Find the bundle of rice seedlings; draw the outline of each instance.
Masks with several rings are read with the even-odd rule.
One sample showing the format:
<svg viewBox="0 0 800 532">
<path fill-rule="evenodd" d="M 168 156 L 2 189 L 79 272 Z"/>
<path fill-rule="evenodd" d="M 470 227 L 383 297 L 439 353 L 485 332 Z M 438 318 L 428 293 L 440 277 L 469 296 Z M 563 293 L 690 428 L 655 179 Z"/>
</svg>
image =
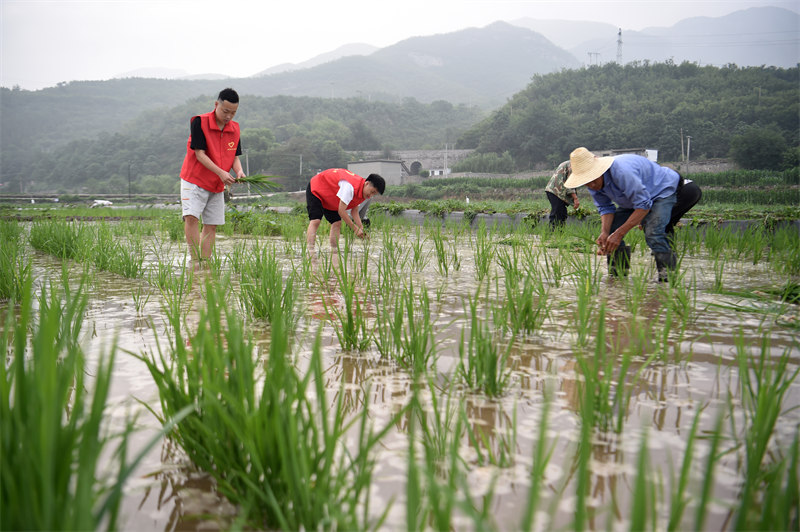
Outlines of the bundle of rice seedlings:
<svg viewBox="0 0 800 532">
<path fill-rule="evenodd" d="M 254 189 L 256 193 L 261 194 L 264 192 L 277 190 L 281 188 L 279 184 L 272 181 L 280 176 L 270 176 L 259 174 L 247 176 L 236 179 L 236 184 L 247 184 L 252 191 Z"/>
</svg>

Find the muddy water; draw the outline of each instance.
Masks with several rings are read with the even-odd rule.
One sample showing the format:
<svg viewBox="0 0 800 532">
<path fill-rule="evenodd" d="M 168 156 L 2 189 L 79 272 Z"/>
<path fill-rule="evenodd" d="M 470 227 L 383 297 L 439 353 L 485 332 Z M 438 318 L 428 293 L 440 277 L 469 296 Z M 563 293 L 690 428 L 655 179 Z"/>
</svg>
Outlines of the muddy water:
<svg viewBox="0 0 800 532">
<path fill-rule="evenodd" d="M 789 350 L 794 369 L 800 361 L 797 330 L 781 323 L 798 323 L 798 308 L 781 304 L 779 313 L 763 311 L 775 303 L 758 303 L 716 293 L 714 265 L 704 254 L 682 259 L 688 303 L 682 307 L 687 320 L 676 319 L 668 332 L 662 331 L 666 306 L 663 287 L 649 280 L 655 277 L 647 255 L 635 255 L 631 278 L 622 281 L 608 280 L 600 260 L 590 259 L 602 278 L 593 299 L 595 316 L 603 301 L 606 315 L 604 324 L 608 349 L 636 349 L 637 343 L 665 339 L 665 355 L 645 365 L 648 348 L 634 358 L 625 378 L 632 390 L 622 433 L 599 433 L 592 446 L 589 526 L 594 529 L 626 528 L 641 442 L 646 436 L 651 469 L 660 473 L 664 491 L 670 490 L 670 475 L 679 470 L 688 432 L 696 413 L 701 410 L 701 430 L 712 430 L 717 413 L 728 408 L 729 397 L 741 401 L 736 360 L 737 342 L 757 349 L 765 330 L 770 332 L 769 356 L 776 357 Z M 462 390 L 456 392 L 466 408 L 474 434 L 484 433 L 494 451 L 509 445 L 512 458 L 507 468 L 486 464 L 487 450 L 464 439 L 461 455 L 469 466 L 469 488 L 475 499 L 492 492 L 491 511 L 500 530 L 517 530 L 526 503 L 532 458 L 546 397 L 550 397 L 547 435 L 553 454 L 547 467 L 538 522 L 543 529 L 566 526 L 575 515 L 575 454 L 580 438 L 579 379 L 576 355 L 576 286 L 568 273 L 558 282 L 547 279 L 549 313 L 540 330 L 517 339 L 511 347 L 511 378 L 507 393 L 497 399 Z M 142 448 L 157 432 L 160 424 L 140 403 L 158 410 L 157 391 L 144 364 L 128 353 L 169 352 L 169 332 L 159 291 L 143 282 L 100 272 L 92 274 L 89 311 L 85 321 L 87 351 L 95 356 L 115 345 L 120 349 L 115 367 L 109 420 L 120 427 L 127 415 L 139 415 L 134 448 Z M 226 528 L 235 509 L 216 493 L 206 476 L 194 472 L 171 442 L 161 440 L 146 458 L 127 487 L 120 523 L 123 530 L 189 530 Z M 322 301 L 337 302 L 336 292 L 312 287 L 303 298 L 304 316 L 299 327 L 307 341 L 294 349 L 301 362 L 309 356 L 314 332 L 322 326 L 324 363 L 331 397 L 343 392 L 346 407 L 355 412 L 368 407 L 375 427 L 381 427 L 408 402 L 413 384 L 410 375 L 372 349 L 358 353 L 342 351 Z M 420 272 L 407 265 L 398 274 L 429 290 L 437 341 L 436 362 L 430 373 L 443 395 L 455 378 L 461 332 L 467 325 L 465 298 L 478 288 L 471 244 L 461 235 L 454 249 L 461 266 L 441 275 L 430 242 L 424 243 L 429 260 Z M 376 514 L 392 503 L 385 529 L 405 530 L 404 496 L 408 440 L 403 428 L 407 420 L 389 432 L 379 449 L 370 506 Z M 767 264 L 729 263 L 723 271 L 722 283 L 728 291 L 748 291 L 785 282 Z M 736 500 L 736 455 L 732 452 L 716 472 L 714 495 L 721 503 L 712 506 L 705 525 L 710 529 L 723 529 L 731 515 L 724 503 Z M 159 261 L 170 261 L 177 272 L 185 253 L 182 245 L 158 243 L 159 257 L 149 256 L 146 264 L 154 272 Z M 260 244 L 272 242 L 286 270 L 300 270 L 300 252 L 279 240 L 258 240 Z M 786 447 L 800 422 L 800 408 L 781 417 L 775 435 Z M 59 278 L 61 263 L 34 252 L 34 272 L 38 279 Z M 378 234 L 367 248 L 357 243 L 353 260 L 376 264 L 382 245 Z M 192 305 L 185 311 L 189 328 L 196 320 L 203 299 L 198 287 L 192 289 Z M 220 237 L 217 247 L 223 257 L 249 239 Z M 788 393 L 785 409 L 800 405 L 800 383 L 795 382 Z M 153 292 L 138 311 L 132 294 L 142 286 Z M 251 323 L 251 330 L 257 338 L 267 337 L 265 326 Z M 696 442 L 695 456 L 704 456 L 709 444 Z M 495 262 L 488 276 L 489 280 L 503 273 Z M 632 290 L 636 278 L 645 279 L 639 292 Z M 585 351 L 595 352 L 594 332 Z M 699 483 L 699 471 L 691 481 Z"/>
</svg>

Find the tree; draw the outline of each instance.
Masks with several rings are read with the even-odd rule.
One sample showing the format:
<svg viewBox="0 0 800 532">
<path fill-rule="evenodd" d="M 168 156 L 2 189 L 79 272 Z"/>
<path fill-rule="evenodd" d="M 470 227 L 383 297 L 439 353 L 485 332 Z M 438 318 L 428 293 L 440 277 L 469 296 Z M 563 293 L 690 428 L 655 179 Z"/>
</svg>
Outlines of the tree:
<svg viewBox="0 0 800 532">
<path fill-rule="evenodd" d="M 755 127 L 751 127 L 741 134 L 733 137 L 731 141 L 730 157 L 740 166 L 745 169 L 765 169 L 776 170 L 781 168 L 787 147 L 786 141 L 780 133 L 772 129 Z"/>
</svg>

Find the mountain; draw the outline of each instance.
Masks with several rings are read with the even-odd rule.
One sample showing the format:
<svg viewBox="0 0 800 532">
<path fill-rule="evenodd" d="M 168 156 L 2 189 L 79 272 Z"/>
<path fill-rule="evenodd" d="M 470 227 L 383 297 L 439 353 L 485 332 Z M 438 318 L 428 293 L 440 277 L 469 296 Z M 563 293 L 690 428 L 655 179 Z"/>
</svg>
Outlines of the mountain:
<svg viewBox="0 0 800 532">
<path fill-rule="evenodd" d="M 332 51 L 318 55 L 310 59 L 300 63 L 285 63 L 271 67 L 255 74 L 251 77 L 260 77 L 272 74 L 276 74 L 289 71 L 293 71 L 311 68 L 343 57 L 352 56 L 368 56 L 380 48 L 364 43 L 352 43 L 341 46 Z"/>
<path fill-rule="evenodd" d="M 534 75 L 577 68 L 588 59 L 587 51 L 599 54 L 599 62 L 611 62 L 616 56 L 617 27 L 588 22 L 524 20 L 519 22 L 535 27 L 538 31 L 504 22 L 443 34 L 410 38 L 367 55 L 367 44 L 333 50 L 330 57 L 348 55 L 310 67 L 323 56 L 294 66 L 295 70 L 227 80 L 127 78 L 104 81 L 76 81 L 37 91 L 0 89 L 0 149 L 4 169 L 9 165 L 7 150 L 12 148 L 23 154 L 38 148 L 48 150 L 78 138 L 93 138 L 102 133 L 114 134 L 140 114 L 156 109 L 167 110 L 195 99 L 206 109 L 223 85 L 235 87 L 243 96 L 242 113 L 246 113 L 247 95 L 264 96 L 285 95 L 330 98 L 352 98 L 400 103 L 409 98 L 427 103 L 441 100 L 493 110 L 526 87 Z M 639 60 L 680 62 L 684 59 L 709 64 L 795 65 L 798 60 L 798 14 L 785 9 L 765 7 L 736 12 L 721 18 L 689 18 L 669 28 L 648 28 L 640 32 L 623 31 L 623 63 Z M 692 37 L 697 43 L 700 35 L 708 37 L 705 45 L 686 46 Z M 577 38 L 591 38 L 582 44 L 574 44 Z M 757 38 L 770 40 L 761 45 L 755 43 Z"/>
<path fill-rule="evenodd" d="M 793 11 L 776 7 L 766 6 L 737 11 L 722 17 L 696 17 L 685 19 L 668 28 L 662 27 L 647 28 L 641 31 L 622 31 L 622 64 L 637 61 L 659 62 L 672 61 L 679 64 L 686 61 L 703 65 L 774 66 L 788 68 L 795 66 L 800 62 L 800 14 Z M 617 28 L 602 37 L 594 36 L 582 43 L 567 48 L 577 57 L 587 61 L 592 53 L 596 62 L 605 63 L 617 60 Z M 554 36 L 555 45 L 565 46 L 569 43 Z"/>
</svg>

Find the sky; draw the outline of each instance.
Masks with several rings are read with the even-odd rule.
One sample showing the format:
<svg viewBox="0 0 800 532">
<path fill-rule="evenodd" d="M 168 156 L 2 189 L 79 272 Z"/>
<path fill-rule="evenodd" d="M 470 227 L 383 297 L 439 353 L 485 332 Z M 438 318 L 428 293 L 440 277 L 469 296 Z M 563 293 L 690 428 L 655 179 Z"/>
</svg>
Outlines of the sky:
<svg viewBox="0 0 800 532">
<path fill-rule="evenodd" d="M 0 86 L 35 90 L 74 80 L 105 80 L 145 68 L 158 68 L 190 75 L 214 73 L 243 78 L 282 63 L 298 63 L 350 43 L 365 43 L 381 48 L 408 38 L 452 32 L 471 27 L 482 27 L 499 20 L 511 21 L 525 17 L 543 20 L 573 20 L 605 22 L 630 31 L 656 26 L 666 28 L 685 18 L 700 16 L 718 17 L 749 7 L 772 5 L 800 12 L 800 0 L 429 0 L 402 0 L 393 4 L 385 0 L 216 0 L 0 0 Z"/>
</svg>

